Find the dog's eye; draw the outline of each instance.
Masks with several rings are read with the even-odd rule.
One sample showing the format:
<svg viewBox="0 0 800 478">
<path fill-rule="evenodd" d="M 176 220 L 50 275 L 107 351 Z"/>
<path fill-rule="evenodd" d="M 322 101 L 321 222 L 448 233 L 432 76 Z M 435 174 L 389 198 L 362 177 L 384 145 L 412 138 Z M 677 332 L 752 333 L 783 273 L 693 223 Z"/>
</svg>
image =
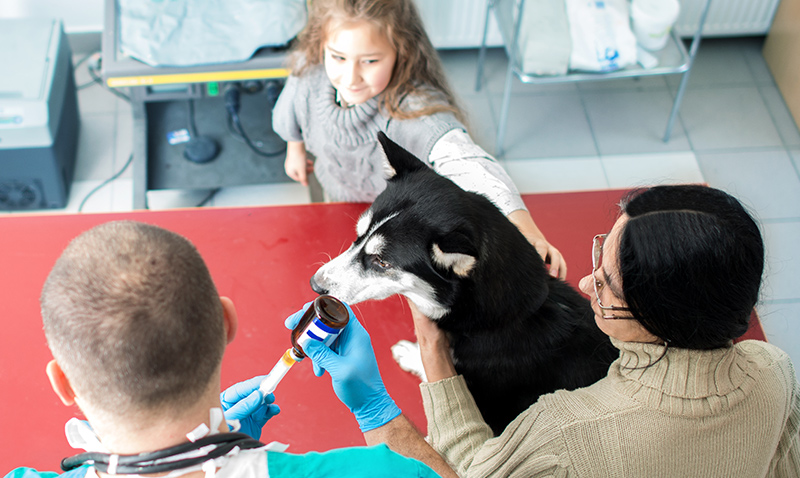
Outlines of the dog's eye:
<svg viewBox="0 0 800 478">
<path fill-rule="evenodd" d="M 372 265 L 377 268 L 383 270 L 384 270 L 388 269 L 392 267 L 390 263 L 385 261 L 379 256 L 372 256 L 371 261 Z"/>
</svg>

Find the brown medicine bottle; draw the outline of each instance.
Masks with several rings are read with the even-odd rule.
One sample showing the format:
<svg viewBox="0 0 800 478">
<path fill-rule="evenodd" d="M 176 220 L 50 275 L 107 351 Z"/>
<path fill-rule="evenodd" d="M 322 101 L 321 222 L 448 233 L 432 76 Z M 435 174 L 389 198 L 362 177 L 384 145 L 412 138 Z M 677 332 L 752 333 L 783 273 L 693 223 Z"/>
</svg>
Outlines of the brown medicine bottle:
<svg viewBox="0 0 800 478">
<path fill-rule="evenodd" d="M 347 307 L 339 300 L 329 295 L 321 295 L 315 299 L 303 315 L 297 325 L 292 331 L 291 340 L 295 353 L 299 359 L 307 357 L 302 347 L 311 340 L 316 340 L 324 343 L 329 346 L 334 342 L 349 321 L 349 313 Z"/>
</svg>

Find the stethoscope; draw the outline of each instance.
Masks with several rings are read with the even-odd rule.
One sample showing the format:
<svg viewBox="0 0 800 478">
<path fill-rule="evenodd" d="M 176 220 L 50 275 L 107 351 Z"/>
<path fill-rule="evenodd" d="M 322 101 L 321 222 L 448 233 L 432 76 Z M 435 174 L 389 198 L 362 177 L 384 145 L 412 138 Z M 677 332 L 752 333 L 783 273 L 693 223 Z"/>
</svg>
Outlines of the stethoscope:
<svg viewBox="0 0 800 478">
<path fill-rule="evenodd" d="M 64 458 L 61 463 L 62 470 L 66 472 L 87 464 L 91 465 L 101 472 L 112 474 L 149 474 L 167 472 L 187 468 L 225 455 L 237 447 L 242 450 L 265 447 L 264 444 L 243 433 L 220 433 L 201 438 L 194 441 L 155 451 L 131 455 L 121 455 L 98 452 L 87 452 Z"/>
</svg>

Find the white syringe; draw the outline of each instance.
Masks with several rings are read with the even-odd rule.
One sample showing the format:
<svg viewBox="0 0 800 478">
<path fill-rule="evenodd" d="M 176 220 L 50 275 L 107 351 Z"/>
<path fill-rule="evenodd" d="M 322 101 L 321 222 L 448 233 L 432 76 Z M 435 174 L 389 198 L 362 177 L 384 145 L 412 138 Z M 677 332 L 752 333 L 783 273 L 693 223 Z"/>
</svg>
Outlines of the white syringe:
<svg viewBox="0 0 800 478">
<path fill-rule="evenodd" d="M 277 386 L 294 364 L 302 360 L 304 357 L 299 357 L 293 348 L 289 348 L 285 352 L 266 377 L 262 381 L 259 387 L 263 397 L 274 392 Z"/>
<path fill-rule="evenodd" d="M 329 295 L 322 295 L 317 297 L 304 313 L 298 323 L 292 331 L 291 340 L 293 346 L 287 350 L 266 377 L 261 382 L 259 389 L 264 397 L 273 392 L 292 366 L 306 357 L 303 347 L 310 341 L 321 342 L 330 347 L 338 337 L 349 321 L 349 312 L 346 306 L 339 300 Z"/>
</svg>

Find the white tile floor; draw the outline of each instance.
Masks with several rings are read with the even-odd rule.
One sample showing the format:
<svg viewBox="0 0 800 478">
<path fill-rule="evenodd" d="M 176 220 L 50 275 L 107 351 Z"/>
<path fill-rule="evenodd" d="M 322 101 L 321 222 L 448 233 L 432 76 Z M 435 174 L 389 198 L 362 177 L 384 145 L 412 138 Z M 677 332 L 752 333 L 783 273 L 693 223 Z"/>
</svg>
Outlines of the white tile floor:
<svg viewBox="0 0 800 478">
<path fill-rule="evenodd" d="M 800 366 L 800 224 L 800 134 L 760 53 L 764 38 L 707 39 L 702 43 L 670 142 L 661 141 L 679 76 L 544 86 L 514 84 L 503 163 L 523 193 L 600 189 L 680 182 L 705 182 L 734 194 L 749 206 L 762 225 L 767 245 L 767 268 L 759 311 L 769 340 L 787 351 Z M 132 123 L 129 105 L 96 85 L 78 91 L 82 125 L 74 183 L 66 212 L 75 212 L 87 193 L 123 166 L 132 149 Z M 497 49 L 489 51 L 485 87 L 478 93 L 474 92 L 476 50 L 441 51 L 451 82 L 471 115 L 473 136 L 489 151 L 493 151 L 505 69 L 505 54 Z M 249 186 L 222 189 L 207 206 L 304 203 L 309 201 L 306 189 L 292 182 L 277 185 Z M 128 169 L 121 177 L 92 196 L 85 204 L 84 212 L 123 211 L 132 209 L 132 176 Z M 204 199 L 208 191 L 151 192 L 147 198 L 152 209 L 193 206 Z M 84 66 L 77 71 L 78 85 L 89 81 Z"/>
</svg>

